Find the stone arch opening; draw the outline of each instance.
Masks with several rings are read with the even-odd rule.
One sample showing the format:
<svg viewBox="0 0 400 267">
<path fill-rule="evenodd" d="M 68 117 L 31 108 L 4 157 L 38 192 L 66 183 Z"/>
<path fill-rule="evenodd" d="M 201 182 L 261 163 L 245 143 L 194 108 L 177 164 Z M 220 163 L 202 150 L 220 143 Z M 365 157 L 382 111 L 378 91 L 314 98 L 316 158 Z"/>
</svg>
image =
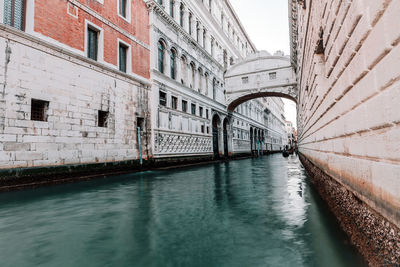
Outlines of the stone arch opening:
<svg viewBox="0 0 400 267">
<path fill-rule="evenodd" d="M 237 107 L 243 103 L 253 99 L 267 97 L 279 97 L 291 100 L 297 104 L 297 99 L 289 95 L 283 93 L 271 92 L 262 92 L 258 93 L 253 93 L 246 95 L 244 95 L 236 99 L 229 104 L 227 108 L 229 112 L 233 112 Z"/>
<path fill-rule="evenodd" d="M 212 120 L 212 126 L 213 144 L 213 150 L 214 158 L 219 158 L 219 130 L 221 125 L 221 121 L 218 115 L 216 114 L 214 114 Z"/>
<path fill-rule="evenodd" d="M 254 136 L 254 131 L 252 127 L 250 127 L 250 147 L 251 153 L 253 152 Z"/>
<path fill-rule="evenodd" d="M 224 149 L 224 156 L 227 157 L 229 156 L 229 144 L 228 146 L 229 138 L 228 132 L 229 126 L 229 122 L 227 118 L 225 118 L 223 122 L 223 131 Z"/>
</svg>

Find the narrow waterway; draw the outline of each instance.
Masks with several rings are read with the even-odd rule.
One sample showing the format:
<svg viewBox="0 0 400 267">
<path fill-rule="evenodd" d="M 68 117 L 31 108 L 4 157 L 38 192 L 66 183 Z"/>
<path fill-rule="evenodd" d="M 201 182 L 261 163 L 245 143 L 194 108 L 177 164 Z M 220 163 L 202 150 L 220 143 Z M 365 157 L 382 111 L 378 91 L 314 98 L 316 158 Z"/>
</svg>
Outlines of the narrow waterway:
<svg viewBox="0 0 400 267">
<path fill-rule="evenodd" d="M 306 180 L 305 173 L 297 157 L 284 158 L 280 155 L 271 155 L 256 159 L 250 159 L 179 169 L 139 173 L 86 182 L 0 194 L 0 267 L 47 266 L 94 266 L 282 266 L 364 266 L 361 258 L 351 246 L 322 201 Z"/>
</svg>

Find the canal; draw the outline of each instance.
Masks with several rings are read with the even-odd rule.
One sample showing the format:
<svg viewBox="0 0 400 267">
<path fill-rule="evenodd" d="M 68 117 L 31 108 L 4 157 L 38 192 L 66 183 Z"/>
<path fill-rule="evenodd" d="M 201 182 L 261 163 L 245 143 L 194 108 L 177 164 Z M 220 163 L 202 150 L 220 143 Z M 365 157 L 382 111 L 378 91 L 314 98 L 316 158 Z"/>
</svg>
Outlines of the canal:
<svg viewBox="0 0 400 267">
<path fill-rule="evenodd" d="M 83 266 L 87 267 L 112 266 L 363 266 L 362 260 L 355 250 L 349 243 L 325 205 L 307 181 L 304 171 L 297 157 L 284 158 L 280 155 L 272 155 L 254 159 L 248 159 L 170 170 L 139 173 L 85 182 L 0 194 L 0 267 L 14 266 Z"/>
</svg>

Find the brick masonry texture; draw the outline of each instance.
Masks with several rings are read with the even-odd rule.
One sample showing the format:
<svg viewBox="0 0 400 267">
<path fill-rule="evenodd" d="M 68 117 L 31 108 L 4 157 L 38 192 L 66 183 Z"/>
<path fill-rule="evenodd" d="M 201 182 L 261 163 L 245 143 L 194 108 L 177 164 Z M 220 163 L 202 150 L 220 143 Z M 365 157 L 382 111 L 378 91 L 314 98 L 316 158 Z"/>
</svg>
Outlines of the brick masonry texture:
<svg viewBox="0 0 400 267">
<path fill-rule="evenodd" d="M 117 1 L 104 1 L 103 4 L 95 0 L 90 1 L 64 0 L 51 1 L 45 0 L 35 0 L 34 23 L 34 31 L 68 46 L 84 52 L 85 28 L 85 21 L 88 21 L 103 29 L 104 33 L 104 61 L 113 65 L 117 66 L 117 38 L 127 43 L 132 46 L 132 72 L 144 77 L 149 78 L 150 53 L 148 49 L 133 41 L 128 37 L 133 36 L 138 40 L 149 46 L 150 39 L 148 25 L 149 18 L 147 8 L 143 0 L 131 0 L 131 17 L 130 22 L 118 15 L 117 5 Z M 75 9 L 77 17 L 71 15 L 71 10 L 68 14 L 68 10 Z M 94 12 L 98 15 L 93 17 Z M 93 13 L 88 13 L 89 9 Z"/>
<path fill-rule="evenodd" d="M 299 150 L 306 158 L 367 205 L 395 225 L 400 226 L 400 76 L 400 21 L 397 17 L 400 13 L 400 1 L 392 0 L 331 0 L 313 1 L 307 0 L 304 8 L 299 2 L 298 9 L 297 69 L 299 76 L 300 93 L 298 110 Z M 316 53 L 317 43 L 322 37 L 323 53 Z"/>
</svg>

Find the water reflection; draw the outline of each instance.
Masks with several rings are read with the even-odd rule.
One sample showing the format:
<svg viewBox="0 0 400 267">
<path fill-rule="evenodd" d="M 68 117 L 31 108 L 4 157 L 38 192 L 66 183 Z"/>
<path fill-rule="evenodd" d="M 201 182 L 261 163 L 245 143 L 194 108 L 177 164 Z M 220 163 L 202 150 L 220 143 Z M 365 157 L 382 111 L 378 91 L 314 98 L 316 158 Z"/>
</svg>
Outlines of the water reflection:
<svg viewBox="0 0 400 267">
<path fill-rule="evenodd" d="M 353 249 L 347 245 L 345 238 L 327 209 L 307 183 L 305 174 L 296 157 L 285 159 L 278 155 L 254 159 L 241 160 L 192 168 L 134 174 L 75 184 L 10 193 L 0 194 L 0 266 L 198 266 L 359 266 L 363 263 Z"/>
</svg>

